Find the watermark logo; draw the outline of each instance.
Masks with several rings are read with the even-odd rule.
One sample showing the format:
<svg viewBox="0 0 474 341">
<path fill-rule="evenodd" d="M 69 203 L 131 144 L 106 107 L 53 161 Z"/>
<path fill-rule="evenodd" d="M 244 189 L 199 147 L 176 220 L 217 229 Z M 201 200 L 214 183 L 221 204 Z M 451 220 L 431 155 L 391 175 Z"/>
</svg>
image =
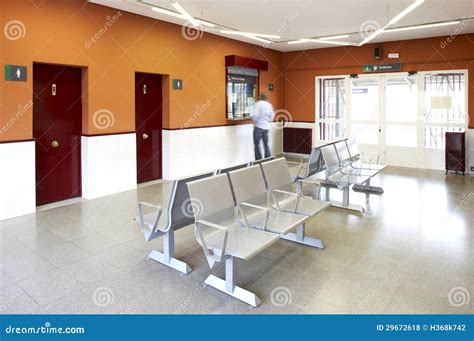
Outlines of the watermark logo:
<svg viewBox="0 0 474 341">
<path fill-rule="evenodd" d="M 7 22 L 4 26 L 4 34 L 7 39 L 12 40 L 12 41 L 21 39 L 25 37 L 26 33 L 26 28 L 22 21 L 16 20 L 12 20 Z"/>
<path fill-rule="evenodd" d="M 113 304 L 115 298 L 112 289 L 111 289 L 107 287 L 100 287 L 96 289 L 95 289 L 93 293 L 92 298 L 94 305 L 101 307 L 109 306 L 109 305 Z"/>
<path fill-rule="evenodd" d="M 287 110 L 283 109 L 277 109 L 275 112 L 275 116 L 274 120 L 278 123 L 277 125 L 277 129 L 282 129 L 284 128 L 286 123 L 290 123 L 293 121 L 291 113 Z"/>
<path fill-rule="evenodd" d="M 202 25 L 196 26 L 192 25 L 192 24 L 188 22 L 183 25 L 182 26 L 181 31 L 182 35 L 186 40 L 193 41 L 202 38 L 204 34 L 204 30 Z"/>
<path fill-rule="evenodd" d="M 448 296 L 448 300 L 451 306 L 456 307 L 460 307 L 469 304 L 470 300 L 470 296 L 469 292 L 466 288 L 462 287 L 454 287 L 449 291 Z"/>
<path fill-rule="evenodd" d="M 110 110 L 102 108 L 102 109 L 97 110 L 93 115 L 93 124 L 97 129 L 104 130 L 113 127 L 114 123 L 115 123 L 115 119 L 114 115 Z"/>
<path fill-rule="evenodd" d="M 292 294 L 290 290 L 288 288 L 284 287 L 277 287 L 272 290 L 270 297 L 271 295 L 271 302 L 274 306 L 279 307 L 283 307 L 291 304 L 292 302 Z"/>
<path fill-rule="evenodd" d="M 440 43 L 440 48 L 445 49 L 458 35 L 462 34 L 465 29 L 470 23 L 474 19 L 474 15 L 471 15 L 467 17 L 463 17 L 459 27 L 456 28 L 452 34 L 448 36 L 445 40 Z"/>
<path fill-rule="evenodd" d="M 458 203 L 455 208 L 455 210 L 459 212 L 459 211 L 463 210 L 466 205 L 474 198 L 474 192 L 471 192 L 467 194 L 463 193 L 462 198 Z"/>
<path fill-rule="evenodd" d="M 84 43 L 84 47 L 87 49 L 91 47 L 93 45 L 111 28 L 120 18 L 123 14 L 121 11 L 117 11 L 113 16 L 107 15 L 105 24 L 88 40 Z"/>
<path fill-rule="evenodd" d="M 362 23 L 359 29 L 359 33 L 362 38 L 366 38 L 370 36 L 375 32 L 381 29 L 380 25 L 377 21 L 371 20 L 369 20 Z"/>
<path fill-rule="evenodd" d="M 17 111 L 15 115 L 8 121 L 6 123 L 4 126 L 0 127 L 0 135 L 2 135 L 15 125 L 18 121 L 26 112 L 32 108 L 33 104 L 34 103 L 30 100 L 29 102 L 23 105 L 19 104 L 17 107 Z"/>
<path fill-rule="evenodd" d="M 209 100 L 207 100 L 204 104 L 200 105 L 196 105 L 196 108 L 192 116 L 184 123 L 183 128 L 188 128 L 196 121 L 197 121 L 200 116 L 206 112 L 211 105 L 213 103 Z"/>
<path fill-rule="evenodd" d="M 193 198 L 194 199 L 189 198 L 191 199 L 186 199 L 183 203 L 181 207 L 181 210 L 184 216 L 188 218 L 194 218 L 195 215 L 200 215 L 203 211 L 203 204 L 200 200 Z"/>
</svg>

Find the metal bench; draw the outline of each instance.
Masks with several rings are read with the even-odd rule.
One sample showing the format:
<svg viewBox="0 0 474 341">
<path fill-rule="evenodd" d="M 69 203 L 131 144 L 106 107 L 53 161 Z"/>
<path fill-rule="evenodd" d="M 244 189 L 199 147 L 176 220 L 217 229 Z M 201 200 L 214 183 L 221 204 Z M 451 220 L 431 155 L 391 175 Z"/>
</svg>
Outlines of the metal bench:
<svg viewBox="0 0 474 341">
<path fill-rule="evenodd" d="M 197 240 L 202 247 L 211 270 L 217 264 L 226 261 L 225 280 L 211 274 L 207 278 L 204 283 L 215 288 L 254 307 L 258 306 L 262 302 L 255 294 L 235 285 L 235 270 L 234 257 L 248 261 L 280 239 L 276 234 L 251 228 L 240 223 L 237 218 L 229 180 L 226 174 L 223 174 L 187 183 L 191 199 L 199 209 L 194 210 L 194 214 Z"/>
<path fill-rule="evenodd" d="M 163 236 L 163 253 L 156 250 L 151 251 L 148 258 L 153 260 L 186 274 L 192 271 L 190 266 L 174 257 L 175 248 L 174 237 L 174 232 L 181 228 L 194 224 L 193 207 L 188 193 L 187 182 L 196 180 L 212 176 L 214 172 L 210 172 L 199 175 L 173 181 L 172 187 L 167 206 L 165 210 L 160 206 L 144 202 L 138 202 L 138 208 L 139 216 L 134 219 L 138 222 L 147 242 L 151 241 L 159 237 Z M 154 209 L 149 213 L 144 213 L 145 207 Z"/>
<path fill-rule="evenodd" d="M 260 166 L 251 166 L 251 167 L 229 173 L 232 187 L 236 196 L 239 214 L 242 221 L 247 225 L 254 228 L 278 234 L 283 239 L 318 248 L 323 248 L 323 244 L 320 240 L 306 237 L 304 224 L 310 216 L 298 213 L 291 213 L 275 208 L 269 199 L 262 172 Z"/>
<path fill-rule="evenodd" d="M 349 139 L 345 141 L 347 149 L 347 153 L 342 157 L 349 158 L 350 162 L 350 166 L 354 169 L 359 169 L 364 174 L 369 174 L 372 178 L 386 168 L 386 165 L 380 164 L 377 157 L 377 163 L 367 162 L 362 162 L 362 155 L 358 146 L 357 142 L 353 139 Z M 354 185 L 352 190 L 359 191 L 368 193 L 379 194 L 383 194 L 384 192 L 383 187 L 371 186 L 370 182 L 371 178 L 362 185 Z"/>
</svg>

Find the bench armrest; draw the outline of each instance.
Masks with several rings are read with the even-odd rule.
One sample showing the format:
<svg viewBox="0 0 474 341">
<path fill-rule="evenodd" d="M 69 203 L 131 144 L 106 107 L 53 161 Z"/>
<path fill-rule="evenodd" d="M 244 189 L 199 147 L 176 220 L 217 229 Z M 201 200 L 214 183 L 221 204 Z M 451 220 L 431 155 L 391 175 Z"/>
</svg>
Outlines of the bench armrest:
<svg viewBox="0 0 474 341">
<path fill-rule="evenodd" d="M 195 225 L 199 244 L 201 244 L 202 247 L 209 265 L 212 269 L 213 265 L 222 261 L 225 255 L 229 227 L 207 221 L 202 219 L 197 221 Z M 202 225 L 217 229 L 217 230 L 222 231 L 224 235 L 220 249 L 218 247 L 219 253 L 213 248 L 209 248 L 206 243 L 205 239 L 200 229 Z"/>
<path fill-rule="evenodd" d="M 140 228 L 144 233 L 148 234 L 152 233 L 156 231 L 161 216 L 163 211 L 161 206 L 145 202 L 139 202 L 138 204 L 139 218 L 139 222 Z M 145 207 L 154 208 L 156 211 L 156 216 L 154 220 L 153 227 L 150 228 L 150 227 L 145 224 L 144 218 L 144 214 L 143 209 Z M 161 231 L 166 233 L 168 229 Z"/>
<path fill-rule="evenodd" d="M 247 217 L 243 208 L 244 207 L 248 207 L 258 209 L 263 211 L 267 213 L 266 214 L 265 220 L 263 226 L 263 230 L 266 230 L 266 227 L 269 215 L 270 212 L 268 208 L 253 204 L 247 203 L 246 204 L 245 202 L 238 205 L 238 211 L 242 218 L 246 226 L 248 227 L 250 226 Z"/>
<path fill-rule="evenodd" d="M 282 209 L 280 206 L 278 201 L 275 196 L 275 193 L 278 193 L 283 194 L 289 196 L 296 197 L 296 202 L 294 210 L 294 212 L 296 212 L 298 208 L 300 197 L 301 199 L 303 195 L 300 193 L 290 192 L 277 189 L 275 189 L 271 191 L 271 195 L 274 202 L 278 209 L 280 210 Z"/>
</svg>

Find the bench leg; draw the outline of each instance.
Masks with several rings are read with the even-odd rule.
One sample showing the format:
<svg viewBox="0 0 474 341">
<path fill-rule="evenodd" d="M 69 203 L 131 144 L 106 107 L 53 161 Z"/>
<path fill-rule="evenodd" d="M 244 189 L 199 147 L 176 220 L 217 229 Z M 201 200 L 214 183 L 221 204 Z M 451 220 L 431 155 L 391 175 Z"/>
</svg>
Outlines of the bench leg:
<svg viewBox="0 0 474 341">
<path fill-rule="evenodd" d="M 189 274 L 192 270 L 187 264 L 179 260 L 174 258 L 174 247 L 175 249 L 174 240 L 174 231 L 170 230 L 165 234 L 163 236 L 163 253 L 158 251 L 154 250 L 149 254 L 148 258 L 174 269 L 184 274 Z"/>
<path fill-rule="evenodd" d="M 373 194 L 383 194 L 384 192 L 383 188 L 382 187 L 372 186 L 370 184 L 370 179 L 371 181 L 370 177 L 364 184 L 360 185 L 355 185 L 353 186 L 353 190 L 356 191 Z"/>
<path fill-rule="evenodd" d="M 305 228 L 304 224 L 300 224 L 297 228 L 296 234 L 291 232 L 284 235 L 281 235 L 281 239 L 282 239 L 294 242 L 313 247 L 320 249 L 324 249 L 324 247 L 323 242 L 319 239 L 314 238 L 306 236 L 305 233 Z"/>
<path fill-rule="evenodd" d="M 349 199 L 350 190 L 350 186 L 346 186 L 348 187 L 343 188 L 343 202 L 331 201 L 331 206 L 359 212 L 363 213 L 364 212 L 364 208 L 362 206 L 358 205 L 350 204 Z"/>
<path fill-rule="evenodd" d="M 226 260 L 226 276 L 225 280 L 222 279 L 212 274 L 205 280 L 205 284 L 225 293 L 246 303 L 253 307 L 258 307 L 261 303 L 260 299 L 253 293 L 235 285 L 234 278 L 235 274 L 234 263 L 234 258 L 230 256 Z"/>
</svg>

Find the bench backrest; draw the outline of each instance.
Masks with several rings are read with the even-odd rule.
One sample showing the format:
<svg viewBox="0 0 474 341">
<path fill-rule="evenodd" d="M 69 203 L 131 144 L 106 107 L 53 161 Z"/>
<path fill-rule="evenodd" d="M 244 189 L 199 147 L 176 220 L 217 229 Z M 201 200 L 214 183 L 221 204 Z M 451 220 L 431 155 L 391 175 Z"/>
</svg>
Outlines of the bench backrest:
<svg viewBox="0 0 474 341">
<path fill-rule="evenodd" d="M 360 157 L 360 150 L 356 140 L 352 139 L 348 139 L 346 142 L 349 153 L 352 160 L 358 160 Z"/>
<path fill-rule="evenodd" d="M 187 185 L 188 182 L 210 177 L 215 173 L 212 172 L 206 173 L 186 178 L 173 181 L 172 190 L 170 196 L 167 214 L 168 214 L 168 224 L 171 224 L 171 228 L 175 230 L 189 225 L 194 224 L 194 217 L 193 206 L 190 197 Z"/>
<path fill-rule="evenodd" d="M 207 218 L 218 215 L 222 218 L 227 217 L 233 217 L 234 213 L 234 202 L 232 196 L 230 185 L 228 179 L 227 174 L 222 174 L 186 183 L 187 184 L 193 208 L 193 212 L 195 221 L 202 219 L 206 220 Z"/>
<path fill-rule="evenodd" d="M 251 166 L 263 163 L 269 161 L 270 161 L 275 159 L 275 156 L 271 156 L 269 157 L 257 160 L 252 161 L 250 164 L 250 166 Z"/>
<path fill-rule="evenodd" d="M 230 172 L 229 175 L 234 193 L 235 193 L 236 203 L 239 204 L 244 202 L 258 204 L 267 203 L 267 192 L 261 168 L 258 164 L 244 169 Z"/>
<path fill-rule="evenodd" d="M 328 171 L 332 171 L 339 168 L 339 159 L 334 144 L 329 144 L 331 145 L 326 145 L 322 147 L 321 146 L 321 150 L 326 167 Z"/>
<path fill-rule="evenodd" d="M 225 168 L 217 170 L 217 174 L 220 174 L 227 173 L 234 170 L 245 168 L 249 166 L 249 163 L 243 163 L 245 164 L 241 164 Z"/>
<path fill-rule="evenodd" d="M 350 155 L 346 141 L 340 141 L 334 144 L 339 161 L 339 166 L 344 167 L 348 164 L 350 163 L 351 159 L 351 155 Z"/>
<path fill-rule="evenodd" d="M 285 158 L 279 158 L 274 160 L 263 163 L 261 165 L 266 182 L 268 191 L 271 191 L 277 189 L 292 191 L 292 181 L 290 171 L 289 171 L 287 162 Z"/>
</svg>

